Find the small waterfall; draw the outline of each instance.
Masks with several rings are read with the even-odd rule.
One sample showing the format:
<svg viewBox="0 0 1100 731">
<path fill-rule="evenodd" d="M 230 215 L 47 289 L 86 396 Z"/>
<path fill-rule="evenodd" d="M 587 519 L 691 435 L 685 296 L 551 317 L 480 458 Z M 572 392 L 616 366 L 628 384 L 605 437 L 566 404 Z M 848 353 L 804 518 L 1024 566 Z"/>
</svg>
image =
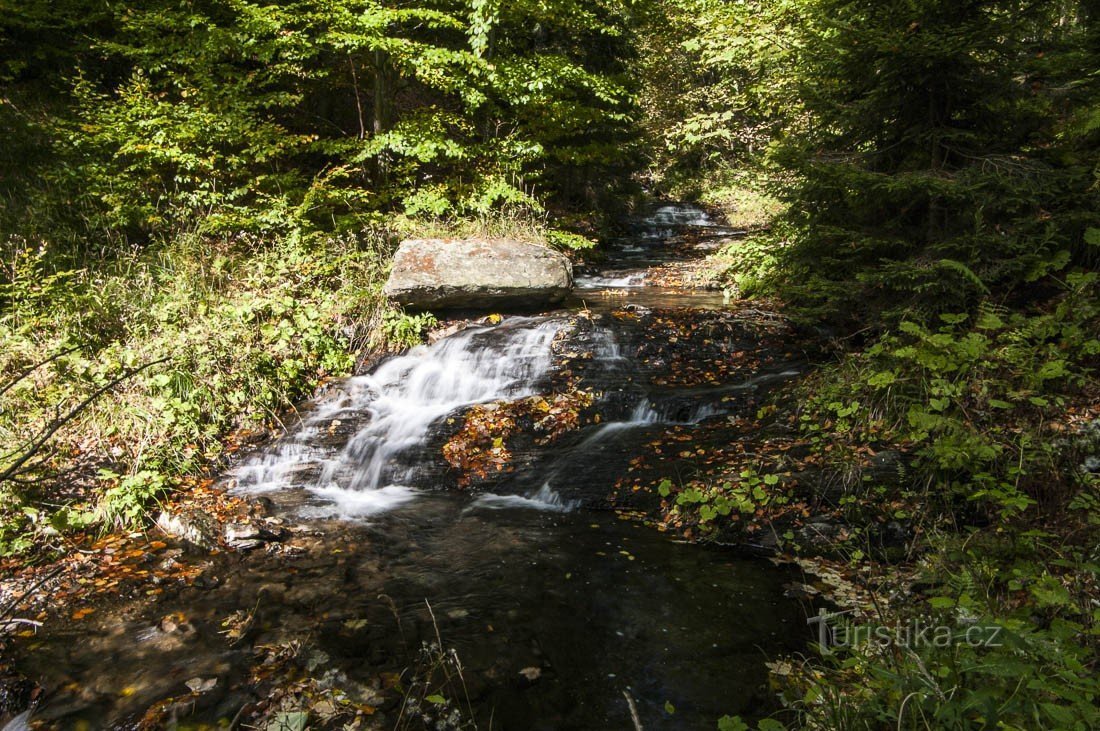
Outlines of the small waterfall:
<svg viewBox="0 0 1100 731">
<path fill-rule="evenodd" d="M 596 360 L 605 363 L 623 361 L 626 359 L 619 342 L 614 332 L 609 329 L 603 328 L 598 331 L 598 336 L 594 339 L 593 346 L 593 355 Z"/>
<path fill-rule="evenodd" d="M 660 416 L 651 403 L 648 398 L 641 400 L 636 406 L 632 412 L 630 418 L 627 423 L 630 425 L 639 424 L 651 424 L 660 421 Z"/>
<path fill-rule="evenodd" d="M 677 229 L 691 227 L 705 227 L 713 225 L 713 221 L 705 211 L 691 206 L 677 205 L 665 205 L 657 208 L 650 216 L 645 219 L 645 224 L 652 228 L 670 228 Z"/>
<path fill-rule="evenodd" d="M 565 478 L 564 473 L 577 465 L 569 459 L 596 454 L 602 443 L 615 435 L 635 427 L 656 424 L 661 419 L 647 399 L 642 399 L 635 407 L 627 420 L 604 423 L 594 428 L 592 432 L 575 446 L 562 455 L 563 459 L 551 465 L 548 478 L 535 490 L 526 495 L 505 495 L 490 493 L 479 496 L 471 505 L 469 509 L 531 508 L 541 510 L 565 512 L 578 507 L 582 502 L 563 498 L 553 487 L 554 482 Z"/>
<path fill-rule="evenodd" d="M 644 287 L 646 283 L 646 275 L 642 273 L 628 273 L 617 276 L 587 275 L 577 276 L 574 281 L 577 289 L 627 289 Z"/>
<path fill-rule="evenodd" d="M 320 498 L 337 505 L 345 515 L 366 515 L 384 510 L 412 498 L 417 449 L 424 446 L 435 423 L 461 407 L 503 399 L 518 399 L 537 393 L 539 382 L 552 366 L 551 343 L 563 324 L 559 319 L 513 318 L 496 327 L 472 327 L 429 346 L 421 346 L 383 363 L 372 374 L 348 379 L 339 396 L 320 405 L 294 437 L 287 440 L 276 452 L 249 462 L 238 471 L 238 488 L 247 491 L 269 491 L 302 484 Z M 317 436 L 342 418 L 366 420 L 337 453 L 324 456 L 315 445 Z M 316 472 L 313 480 L 295 481 L 295 475 Z"/>
<path fill-rule="evenodd" d="M 13 718 L 3 727 L 2 731 L 29 731 L 30 727 L 31 711 L 26 711 Z"/>
<path fill-rule="evenodd" d="M 578 445 L 578 449 L 583 449 L 603 441 L 615 434 L 635 427 L 653 425 L 663 421 L 648 399 L 643 398 L 632 410 L 629 416 L 624 420 L 607 422 L 598 426 Z"/>
</svg>

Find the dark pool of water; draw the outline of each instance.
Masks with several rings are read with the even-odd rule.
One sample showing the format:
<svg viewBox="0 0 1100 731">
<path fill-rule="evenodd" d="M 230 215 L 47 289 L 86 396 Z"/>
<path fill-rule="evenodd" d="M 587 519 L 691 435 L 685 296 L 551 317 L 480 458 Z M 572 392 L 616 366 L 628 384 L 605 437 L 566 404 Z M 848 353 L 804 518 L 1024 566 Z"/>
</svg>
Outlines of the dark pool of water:
<svg viewBox="0 0 1100 731">
<path fill-rule="evenodd" d="M 645 728 L 709 729 L 726 713 L 756 715 L 774 704 L 762 687 L 765 660 L 803 647 L 807 631 L 801 607 L 782 596 L 788 574 L 768 563 L 674 541 L 659 532 L 606 511 L 557 512 L 519 507 L 479 507 L 474 499 L 455 494 L 427 494 L 368 525 L 315 524 L 325 537 L 299 559 L 257 557 L 241 562 L 224 561 L 211 573 L 220 583 L 212 589 L 188 589 L 143 611 L 125 611 L 110 621 L 68 637 L 50 636 L 28 657 L 24 669 L 49 680 L 58 693 L 41 713 L 70 728 L 82 719 L 95 729 L 160 699 L 185 693 L 187 679 L 217 677 L 224 693 L 193 719 L 211 722 L 231 717 L 249 696 L 231 691 L 252 664 L 253 646 L 300 641 L 319 657 L 316 673 L 341 671 L 354 683 L 370 684 L 381 671 L 406 671 L 417 649 L 439 636 L 459 656 L 480 728 L 508 729 L 588 729 L 632 727 L 624 691 L 633 698 Z M 222 620 L 237 609 L 257 607 L 257 636 L 233 648 L 220 633 Z M 178 611 L 193 629 L 164 634 L 160 619 Z M 533 682 L 520 672 L 537 667 L 539 677 Z"/>
</svg>

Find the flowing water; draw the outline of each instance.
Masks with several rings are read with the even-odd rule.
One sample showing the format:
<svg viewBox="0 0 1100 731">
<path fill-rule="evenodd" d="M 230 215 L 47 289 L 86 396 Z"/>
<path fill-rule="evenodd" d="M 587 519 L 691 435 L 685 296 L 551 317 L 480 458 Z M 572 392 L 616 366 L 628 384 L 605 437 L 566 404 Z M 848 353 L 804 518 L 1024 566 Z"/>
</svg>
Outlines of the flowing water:
<svg viewBox="0 0 1100 731">
<path fill-rule="evenodd" d="M 338 394 L 322 400 L 306 418 L 299 430 L 275 449 L 252 460 L 238 470 L 240 488 L 247 492 L 267 492 L 299 486 L 322 499 L 332 500 L 340 516 L 354 518 L 391 508 L 415 498 L 415 486 L 431 474 L 422 470 L 423 454 L 436 423 L 466 406 L 534 395 L 551 365 L 551 342 L 562 326 L 560 318 L 515 318 L 497 327 L 473 328 L 383 363 L 370 374 L 349 379 L 340 385 Z M 358 427 L 335 449 L 324 448 L 333 442 L 319 437 L 333 425 Z"/>
<path fill-rule="evenodd" d="M 655 388 L 638 375 L 651 368 L 612 312 L 624 306 L 722 308 L 718 294 L 662 291 L 646 286 L 641 268 L 660 259 L 665 244 L 689 228 L 729 236 L 695 208 L 659 208 L 622 242 L 607 269 L 579 276 L 575 302 L 589 309 L 583 332 L 569 311 L 478 325 L 407 353 L 336 385 L 304 409 L 302 422 L 282 440 L 245 460 L 225 479 L 236 491 L 270 500 L 273 513 L 297 536 L 298 552 L 216 557 L 209 571 L 216 580 L 166 592 L 154 606 L 133 602 L 105 621 L 57 633 L 30 647 L 21 668 L 31 676 L 45 678 L 52 692 L 37 716 L 61 727 L 105 728 L 165 697 L 180 695 L 191 678 L 217 678 L 217 687 L 190 707 L 191 722 L 223 723 L 254 697 L 247 681 L 265 648 L 296 644 L 311 679 L 369 695 L 390 672 L 412 683 L 416 654 L 427 643 L 440 642 L 463 667 L 462 712 L 482 729 L 632 729 L 632 708 L 645 729 L 712 729 L 722 714 L 765 714 L 774 704 L 764 686 L 766 659 L 800 649 L 806 636 L 803 609 L 783 596 L 788 573 L 770 564 L 715 548 L 686 544 L 606 509 L 610 487 L 659 430 L 724 418 L 747 395 L 795 374 L 781 363 L 736 383 L 695 389 Z M 588 424 L 549 446 L 532 445 L 517 457 L 518 470 L 502 473 L 479 490 L 455 490 L 439 451 L 451 425 L 470 406 L 546 393 L 561 368 L 557 353 L 586 348 L 585 377 L 598 387 L 600 423 Z M 225 618 L 239 611 L 253 611 L 252 632 L 237 644 L 225 641 Z M 409 719 L 406 711 L 378 696 L 377 728 L 394 728 Z M 615 288 L 630 290 L 627 298 L 603 296 Z M 165 630 L 164 616 L 180 617 Z"/>
</svg>

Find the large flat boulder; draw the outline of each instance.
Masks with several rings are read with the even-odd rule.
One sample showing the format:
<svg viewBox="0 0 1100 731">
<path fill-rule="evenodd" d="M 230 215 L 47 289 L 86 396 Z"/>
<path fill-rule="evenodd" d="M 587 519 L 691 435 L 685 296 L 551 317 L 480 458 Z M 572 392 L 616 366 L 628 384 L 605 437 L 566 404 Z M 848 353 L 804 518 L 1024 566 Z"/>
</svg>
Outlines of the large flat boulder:
<svg viewBox="0 0 1100 731">
<path fill-rule="evenodd" d="M 512 307 L 527 308 L 562 302 L 572 289 L 572 270 L 570 262 L 564 255 L 541 246 L 507 239 L 413 239 L 402 242 L 396 254 L 392 271 L 383 292 L 394 301 L 412 309 L 498 309 Z"/>
</svg>

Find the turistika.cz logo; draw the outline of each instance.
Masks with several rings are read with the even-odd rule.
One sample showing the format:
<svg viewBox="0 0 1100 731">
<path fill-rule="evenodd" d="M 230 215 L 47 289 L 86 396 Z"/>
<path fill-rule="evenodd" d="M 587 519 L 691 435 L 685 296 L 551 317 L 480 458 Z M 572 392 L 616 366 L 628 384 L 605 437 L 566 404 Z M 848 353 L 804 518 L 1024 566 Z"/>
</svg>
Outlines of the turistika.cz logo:
<svg viewBox="0 0 1100 731">
<path fill-rule="evenodd" d="M 851 610 L 831 613 L 821 608 L 817 616 L 808 619 L 807 624 L 817 626 L 818 646 L 822 654 L 831 654 L 838 650 L 869 646 L 883 648 L 894 647 L 914 649 L 924 647 L 946 648 L 955 645 L 966 645 L 972 647 L 996 647 L 1002 644 L 1001 637 L 1002 627 L 994 625 L 983 625 L 975 623 L 953 626 L 929 622 L 919 618 L 897 625 L 856 624 L 850 621 Z"/>
</svg>

